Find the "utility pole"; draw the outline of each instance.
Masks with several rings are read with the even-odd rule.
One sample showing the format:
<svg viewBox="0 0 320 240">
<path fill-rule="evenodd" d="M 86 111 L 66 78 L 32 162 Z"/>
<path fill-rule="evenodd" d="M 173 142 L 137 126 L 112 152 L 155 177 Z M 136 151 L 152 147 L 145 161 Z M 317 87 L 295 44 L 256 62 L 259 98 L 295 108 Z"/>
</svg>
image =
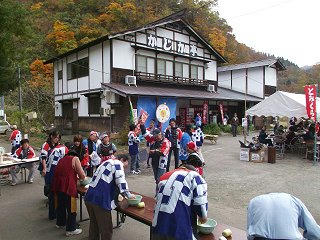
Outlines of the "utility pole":
<svg viewBox="0 0 320 240">
<path fill-rule="evenodd" d="M 18 69 L 18 76 L 19 92 L 19 103 L 20 119 L 20 129 L 22 126 L 22 96 L 21 81 L 21 70 L 19 66 Z"/>
</svg>

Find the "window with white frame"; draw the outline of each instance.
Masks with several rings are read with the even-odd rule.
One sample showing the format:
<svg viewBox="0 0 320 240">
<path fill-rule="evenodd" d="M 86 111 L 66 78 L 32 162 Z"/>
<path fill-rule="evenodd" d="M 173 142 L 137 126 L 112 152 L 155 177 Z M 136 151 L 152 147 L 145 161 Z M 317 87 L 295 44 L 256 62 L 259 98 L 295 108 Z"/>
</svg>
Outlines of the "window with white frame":
<svg viewBox="0 0 320 240">
<path fill-rule="evenodd" d="M 171 61 L 166 61 L 166 75 L 169 76 L 173 76 L 173 62 Z"/>
<path fill-rule="evenodd" d="M 147 57 L 143 56 L 137 56 L 137 71 L 140 72 L 146 73 L 147 71 Z"/>
<path fill-rule="evenodd" d="M 178 77 L 183 77 L 183 64 L 179 62 L 175 62 L 175 76 Z"/>
<path fill-rule="evenodd" d="M 197 79 L 198 77 L 198 66 L 192 65 L 191 66 L 191 74 L 190 75 L 192 79 Z"/>
<path fill-rule="evenodd" d="M 157 73 L 163 75 L 165 75 L 166 71 L 165 70 L 165 60 L 161 59 L 158 59 L 157 62 Z"/>
</svg>

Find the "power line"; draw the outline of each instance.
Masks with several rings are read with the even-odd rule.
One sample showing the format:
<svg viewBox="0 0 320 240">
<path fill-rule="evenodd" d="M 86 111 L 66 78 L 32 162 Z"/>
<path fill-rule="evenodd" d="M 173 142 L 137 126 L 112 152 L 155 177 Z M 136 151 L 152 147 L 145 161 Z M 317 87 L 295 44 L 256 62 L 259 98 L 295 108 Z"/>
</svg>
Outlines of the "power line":
<svg viewBox="0 0 320 240">
<path fill-rule="evenodd" d="M 234 19 L 250 15 L 260 12 L 273 8 L 277 7 L 281 5 L 286 4 L 297 0 L 288 0 L 280 3 L 276 4 L 275 4 L 262 8 L 242 14 L 229 17 L 228 19 Z"/>
</svg>

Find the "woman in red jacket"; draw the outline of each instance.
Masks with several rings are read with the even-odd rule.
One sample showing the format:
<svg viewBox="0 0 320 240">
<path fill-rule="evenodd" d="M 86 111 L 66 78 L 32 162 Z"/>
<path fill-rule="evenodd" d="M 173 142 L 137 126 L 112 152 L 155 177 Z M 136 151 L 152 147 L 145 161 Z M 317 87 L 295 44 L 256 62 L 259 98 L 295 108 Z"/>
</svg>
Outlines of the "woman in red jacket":
<svg viewBox="0 0 320 240">
<path fill-rule="evenodd" d="M 77 179 L 85 179 L 85 174 L 81 166 L 81 164 L 76 152 L 74 150 L 70 150 L 67 155 L 60 160 L 57 165 L 55 169 L 52 186 L 52 192 L 54 193 L 57 200 L 56 211 L 57 216 L 56 225 L 57 228 L 61 228 L 66 227 L 66 236 L 76 235 L 82 233 L 82 230 L 77 228 L 76 216 L 77 214 L 77 201 L 76 199 L 78 195 L 77 190 Z"/>
</svg>

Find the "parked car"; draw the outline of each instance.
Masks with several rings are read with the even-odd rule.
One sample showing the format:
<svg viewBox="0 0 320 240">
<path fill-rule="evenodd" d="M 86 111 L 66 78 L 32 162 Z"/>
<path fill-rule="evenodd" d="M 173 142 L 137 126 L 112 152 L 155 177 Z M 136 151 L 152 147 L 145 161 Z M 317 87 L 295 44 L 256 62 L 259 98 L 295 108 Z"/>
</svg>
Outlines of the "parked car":
<svg viewBox="0 0 320 240">
<path fill-rule="evenodd" d="M 7 134 L 7 132 L 11 130 L 10 125 L 7 121 L 3 120 L 0 120 L 0 134 Z"/>
</svg>

